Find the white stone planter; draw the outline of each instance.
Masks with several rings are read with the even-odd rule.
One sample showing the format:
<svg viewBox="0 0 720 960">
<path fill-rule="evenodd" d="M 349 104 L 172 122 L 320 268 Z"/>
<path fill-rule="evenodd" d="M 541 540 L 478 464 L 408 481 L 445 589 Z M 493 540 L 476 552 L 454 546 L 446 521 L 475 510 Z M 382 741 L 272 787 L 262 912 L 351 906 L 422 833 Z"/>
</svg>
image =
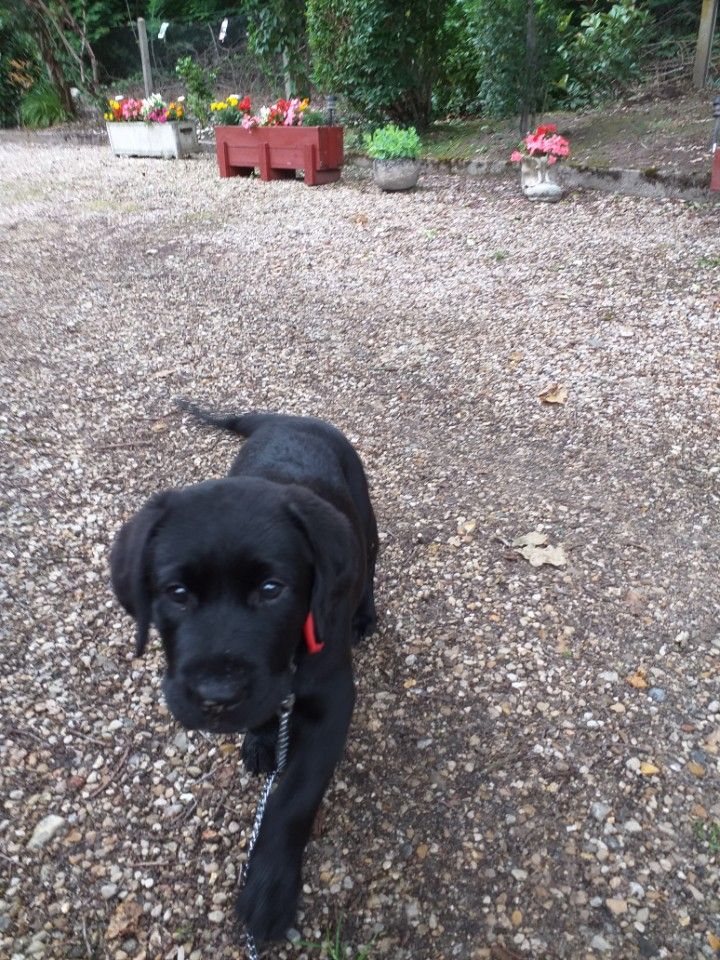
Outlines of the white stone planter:
<svg viewBox="0 0 720 960">
<path fill-rule="evenodd" d="M 375 183 L 384 191 L 395 191 L 411 189 L 416 186 L 420 171 L 420 160 L 406 159 L 373 160 L 373 174 Z"/>
<path fill-rule="evenodd" d="M 562 198 L 564 191 L 555 178 L 555 171 L 558 163 L 549 166 L 547 156 L 539 157 L 523 157 L 521 164 L 521 188 L 524 194 L 528 199 L 549 202 L 555 202 Z"/>
<path fill-rule="evenodd" d="M 169 159 L 186 157 L 198 150 L 197 138 L 194 124 L 188 121 L 182 120 L 162 123 L 156 122 L 130 121 L 105 122 L 112 152 L 117 156 L 152 157 Z"/>
</svg>

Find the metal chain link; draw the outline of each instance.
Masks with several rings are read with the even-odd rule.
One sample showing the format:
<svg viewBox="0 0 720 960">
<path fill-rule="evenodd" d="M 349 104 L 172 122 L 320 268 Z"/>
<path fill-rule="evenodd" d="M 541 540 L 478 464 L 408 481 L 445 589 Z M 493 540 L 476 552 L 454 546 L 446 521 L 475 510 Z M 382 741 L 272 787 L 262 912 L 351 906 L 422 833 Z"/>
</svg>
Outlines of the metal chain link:
<svg viewBox="0 0 720 960">
<path fill-rule="evenodd" d="M 243 887 L 246 882 L 251 856 L 259 835 L 266 806 L 277 777 L 281 774 L 286 764 L 289 746 L 289 722 L 295 700 L 295 695 L 291 693 L 282 703 L 279 713 L 279 728 L 276 749 L 276 766 L 274 771 L 268 775 L 259 800 L 252 830 L 248 844 L 246 858 L 241 874 L 241 881 Z M 248 960 L 260 960 L 254 938 L 250 932 L 246 930 L 246 950 Z"/>
</svg>

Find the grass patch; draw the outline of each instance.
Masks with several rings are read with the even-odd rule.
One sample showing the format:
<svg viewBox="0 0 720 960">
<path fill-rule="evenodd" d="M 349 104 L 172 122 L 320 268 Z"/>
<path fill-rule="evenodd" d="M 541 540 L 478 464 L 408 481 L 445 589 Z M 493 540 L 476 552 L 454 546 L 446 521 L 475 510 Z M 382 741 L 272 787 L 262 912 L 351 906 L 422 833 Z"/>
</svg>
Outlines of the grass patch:
<svg viewBox="0 0 720 960">
<path fill-rule="evenodd" d="M 720 257 L 701 257 L 698 261 L 698 266 L 702 268 L 715 268 L 720 266 Z"/>
<path fill-rule="evenodd" d="M 334 931 L 328 931 L 320 942 L 300 941 L 298 945 L 309 950 L 316 950 L 320 952 L 320 957 L 324 960 L 371 960 L 371 951 L 372 944 L 355 948 L 343 941 L 342 932 L 343 921 L 341 917 L 337 922 Z"/>
<path fill-rule="evenodd" d="M 708 851 L 711 855 L 717 855 L 720 851 L 720 821 L 706 821 L 698 819 L 694 822 L 693 829 L 694 836 L 699 843 L 703 845 L 707 845 Z"/>
</svg>

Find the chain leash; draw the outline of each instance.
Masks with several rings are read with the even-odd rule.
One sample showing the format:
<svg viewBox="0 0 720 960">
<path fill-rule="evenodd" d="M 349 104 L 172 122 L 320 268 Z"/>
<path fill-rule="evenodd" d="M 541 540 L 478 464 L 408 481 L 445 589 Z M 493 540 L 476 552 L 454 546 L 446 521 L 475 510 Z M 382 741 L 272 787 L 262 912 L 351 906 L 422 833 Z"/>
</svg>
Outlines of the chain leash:
<svg viewBox="0 0 720 960">
<path fill-rule="evenodd" d="M 296 696 L 291 692 L 282 703 L 279 713 L 279 728 L 276 749 L 276 766 L 274 771 L 268 775 L 261 794 L 256 811 L 252 832 L 248 843 L 246 859 L 241 874 L 241 880 L 243 887 L 246 883 L 251 856 L 259 835 L 262 822 L 268 800 L 277 778 L 286 766 L 289 744 L 289 722 Z M 246 950 L 248 960 L 260 960 L 254 937 L 246 930 Z"/>
</svg>

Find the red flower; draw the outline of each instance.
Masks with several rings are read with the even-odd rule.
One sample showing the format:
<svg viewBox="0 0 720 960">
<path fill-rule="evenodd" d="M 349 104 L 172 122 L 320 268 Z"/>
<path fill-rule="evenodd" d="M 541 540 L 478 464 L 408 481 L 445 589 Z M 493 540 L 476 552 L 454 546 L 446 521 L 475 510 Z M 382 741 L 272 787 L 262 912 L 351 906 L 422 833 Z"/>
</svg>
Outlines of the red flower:
<svg viewBox="0 0 720 960">
<path fill-rule="evenodd" d="M 535 136 L 544 136 L 548 134 L 556 134 L 558 129 L 556 124 L 548 124 L 546 125 L 539 125 L 535 132 Z"/>
</svg>

